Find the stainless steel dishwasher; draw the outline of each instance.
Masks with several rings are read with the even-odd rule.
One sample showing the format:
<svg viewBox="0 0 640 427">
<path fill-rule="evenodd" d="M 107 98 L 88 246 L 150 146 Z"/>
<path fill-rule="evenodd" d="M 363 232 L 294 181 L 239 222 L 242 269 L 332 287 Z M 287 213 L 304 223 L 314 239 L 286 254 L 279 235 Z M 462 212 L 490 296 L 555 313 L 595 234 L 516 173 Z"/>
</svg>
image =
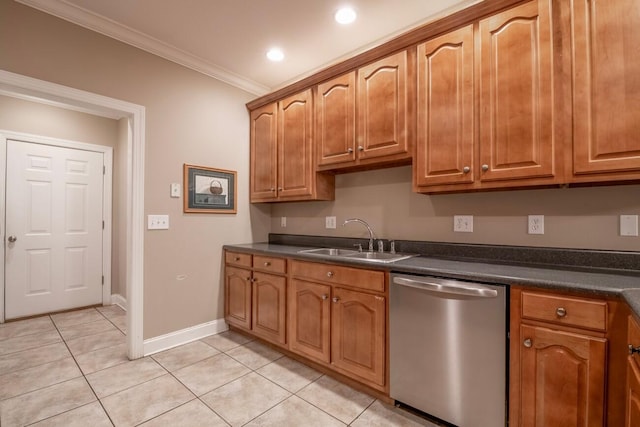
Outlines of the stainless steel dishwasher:
<svg viewBox="0 0 640 427">
<path fill-rule="evenodd" d="M 392 273 L 391 277 L 390 302 L 390 395 L 393 399 L 454 425 L 462 427 L 494 427 L 506 425 L 507 365 L 507 338 L 508 334 L 507 309 L 507 287 L 433 277 Z"/>
</svg>

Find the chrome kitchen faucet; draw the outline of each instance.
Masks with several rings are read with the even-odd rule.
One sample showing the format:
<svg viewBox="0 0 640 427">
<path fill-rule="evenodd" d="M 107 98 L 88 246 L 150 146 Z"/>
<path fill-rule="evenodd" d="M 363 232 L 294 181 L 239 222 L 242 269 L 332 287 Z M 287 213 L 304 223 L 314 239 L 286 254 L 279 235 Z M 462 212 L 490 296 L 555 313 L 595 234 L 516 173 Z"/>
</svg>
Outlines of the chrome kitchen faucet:
<svg viewBox="0 0 640 427">
<path fill-rule="evenodd" d="M 344 226 L 352 222 L 356 222 L 360 223 L 366 227 L 369 233 L 369 240 L 368 249 L 369 253 L 374 251 L 374 234 L 371 228 L 367 222 L 361 219 L 357 218 L 351 218 L 346 220 L 345 220 L 342 226 Z"/>
</svg>

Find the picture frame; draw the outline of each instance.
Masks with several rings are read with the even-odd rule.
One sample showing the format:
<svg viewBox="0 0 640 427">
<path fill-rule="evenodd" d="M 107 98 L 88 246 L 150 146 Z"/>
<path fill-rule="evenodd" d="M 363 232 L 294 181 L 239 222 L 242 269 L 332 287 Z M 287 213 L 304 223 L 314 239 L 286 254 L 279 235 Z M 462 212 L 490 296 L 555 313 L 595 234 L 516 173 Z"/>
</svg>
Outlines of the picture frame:
<svg viewBox="0 0 640 427">
<path fill-rule="evenodd" d="M 237 213 L 236 203 L 237 183 L 237 172 L 235 171 L 213 168 L 188 164 L 184 164 L 183 170 L 184 178 L 184 213 L 201 213 L 232 214 Z"/>
</svg>

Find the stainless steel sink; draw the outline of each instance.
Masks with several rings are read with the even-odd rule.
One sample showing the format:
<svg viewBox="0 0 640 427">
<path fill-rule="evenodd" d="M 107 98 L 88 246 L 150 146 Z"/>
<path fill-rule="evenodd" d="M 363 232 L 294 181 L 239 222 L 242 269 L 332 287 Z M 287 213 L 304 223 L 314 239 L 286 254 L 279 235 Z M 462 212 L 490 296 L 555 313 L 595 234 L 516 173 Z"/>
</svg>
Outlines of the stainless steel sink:
<svg viewBox="0 0 640 427">
<path fill-rule="evenodd" d="M 297 252 L 301 253 L 314 254 L 318 255 L 333 256 L 347 256 L 360 253 L 356 250 L 352 250 L 339 248 L 320 248 L 316 249 L 301 250 Z"/>
<path fill-rule="evenodd" d="M 360 252 L 356 250 L 352 250 L 339 248 L 318 248 L 314 249 L 300 250 L 299 253 L 346 259 L 354 259 L 376 263 L 389 263 L 417 256 L 416 254 L 389 253 L 387 252 Z"/>
</svg>

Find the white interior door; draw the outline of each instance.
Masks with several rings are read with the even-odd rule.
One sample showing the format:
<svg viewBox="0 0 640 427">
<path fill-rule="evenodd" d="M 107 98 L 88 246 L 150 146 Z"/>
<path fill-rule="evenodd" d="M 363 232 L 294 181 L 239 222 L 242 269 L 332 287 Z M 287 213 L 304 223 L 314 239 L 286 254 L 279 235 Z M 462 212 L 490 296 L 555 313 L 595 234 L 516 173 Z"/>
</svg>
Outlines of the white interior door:
<svg viewBox="0 0 640 427">
<path fill-rule="evenodd" d="M 7 140 L 6 196 L 5 283 L 5 318 L 9 319 L 102 303 L 103 175 L 103 153 L 11 140 Z"/>
</svg>

